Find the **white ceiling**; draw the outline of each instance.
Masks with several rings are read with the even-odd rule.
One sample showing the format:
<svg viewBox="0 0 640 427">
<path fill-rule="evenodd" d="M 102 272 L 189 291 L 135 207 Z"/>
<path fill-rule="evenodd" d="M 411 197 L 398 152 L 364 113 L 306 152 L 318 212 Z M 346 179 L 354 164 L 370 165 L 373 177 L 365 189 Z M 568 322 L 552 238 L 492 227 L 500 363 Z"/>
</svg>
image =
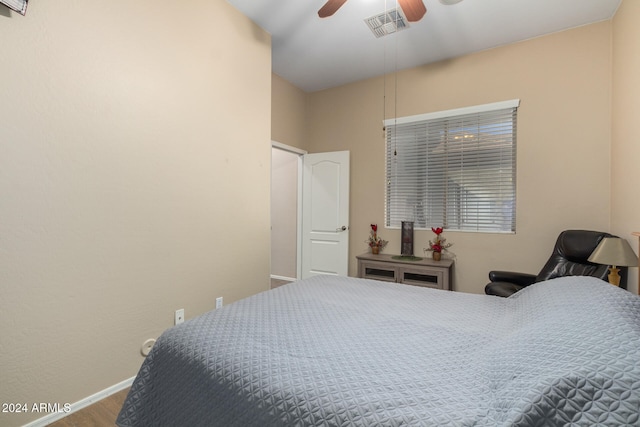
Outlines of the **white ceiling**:
<svg viewBox="0 0 640 427">
<path fill-rule="evenodd" d="M 438 0 L 423 0 L 427 10 L 426 16 L 418 22 L 410 24 L 410 29 L 377 39 L 365 23 L 364 19 L 396 7 L 396 0 L 348 0 L 333 16 L 322 19 L 316 14 L 326 0 L 226 0 L 272 36 L 272 71 L 308 93 L 400 70 L 524 40 L 550 33 L 613 18 L 621 0 L 464 0 L 457 4 L 446 6 Z"/>
</svg>

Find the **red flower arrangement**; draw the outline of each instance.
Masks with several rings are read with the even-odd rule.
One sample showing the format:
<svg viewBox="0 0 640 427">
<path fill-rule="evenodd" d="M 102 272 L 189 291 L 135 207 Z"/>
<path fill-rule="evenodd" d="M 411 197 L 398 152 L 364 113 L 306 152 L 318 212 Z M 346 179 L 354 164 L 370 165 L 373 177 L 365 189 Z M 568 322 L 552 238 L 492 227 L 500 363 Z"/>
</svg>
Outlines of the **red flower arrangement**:
<svg viewBox="0 0 640 427">
<path fill-rule="evenodd" d="M 370 235 L 367 241 L 368 246 L 372 248 L 372 253 L 377 253 L 389 242 L 382 239 L 377 235 L 377 228 L 378 230 L 377 224 L 370 224 L 371 228 Z"/>
<path fill-rule="evenodd" d="M 435 253 L 440 253 L 445 250 L 452 246 L 452 243 L 447 243 L 445 238 L 442 237 L 443 229 L 441 226 L 436 228 L 432 227 L 431 229 L 436 235 L 435 239 L 429 241 L 429 249 L 425 249 L 425 251 L 432 251 Z"/>
</svg>

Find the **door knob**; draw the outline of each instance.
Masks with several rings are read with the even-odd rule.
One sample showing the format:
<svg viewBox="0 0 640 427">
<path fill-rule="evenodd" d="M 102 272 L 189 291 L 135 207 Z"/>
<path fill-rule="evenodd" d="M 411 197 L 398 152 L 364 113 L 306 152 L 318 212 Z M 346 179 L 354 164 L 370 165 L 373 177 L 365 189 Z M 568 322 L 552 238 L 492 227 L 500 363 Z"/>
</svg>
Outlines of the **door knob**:
<svg viewBox="0 0 640 427">
<path fill-rule="evenodd" d="M 340 227 L 342 228 L 337 228 L 336 231 L 338 232 L 342 231 L 346 231 L 347 229 L 347 227 L 345 226 Z"/>
</svg>

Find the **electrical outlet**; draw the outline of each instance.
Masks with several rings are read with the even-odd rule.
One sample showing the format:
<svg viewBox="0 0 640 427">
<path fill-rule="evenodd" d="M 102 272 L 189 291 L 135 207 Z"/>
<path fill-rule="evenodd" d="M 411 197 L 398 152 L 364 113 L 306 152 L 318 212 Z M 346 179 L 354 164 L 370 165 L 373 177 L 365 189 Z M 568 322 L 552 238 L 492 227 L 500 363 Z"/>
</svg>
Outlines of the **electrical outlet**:
<svg viewBox="0 0 640 427">
<path fill-rule="evenodd" d="M 216 299 L 216 309 L 219 308 L 221 308 L 223 305 L 223 297 L 219 297 L 217 298 Z"/>
<path fill-rule="evenodd" d="M 175 311 L 175 320 L 174 324 L 176 325 L 180 324 L 184 322 L 184 313 L 185 315 L 184 309 L 180 309 Z"/>
</svg>

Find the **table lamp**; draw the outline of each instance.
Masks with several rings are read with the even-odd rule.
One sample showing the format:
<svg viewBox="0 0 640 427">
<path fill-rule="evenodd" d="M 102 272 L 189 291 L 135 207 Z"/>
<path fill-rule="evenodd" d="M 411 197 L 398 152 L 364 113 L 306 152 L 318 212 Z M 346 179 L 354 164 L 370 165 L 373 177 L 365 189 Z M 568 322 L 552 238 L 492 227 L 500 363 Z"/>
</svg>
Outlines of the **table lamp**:
<svg viewBox="0 0 640 427">
<path fill-rule="evenodd" d="M 610 265 L 609 271 L 610 273 L 608 276 L 609 281 L 612 285 L 619 286 L 620 282 L 619 270 L 618 266 L 638 266 L 638 258 L 626 240 L 615 237 L 604 237 L 588 259 L 588 261 L 599 264 Z"/>
</svg>

